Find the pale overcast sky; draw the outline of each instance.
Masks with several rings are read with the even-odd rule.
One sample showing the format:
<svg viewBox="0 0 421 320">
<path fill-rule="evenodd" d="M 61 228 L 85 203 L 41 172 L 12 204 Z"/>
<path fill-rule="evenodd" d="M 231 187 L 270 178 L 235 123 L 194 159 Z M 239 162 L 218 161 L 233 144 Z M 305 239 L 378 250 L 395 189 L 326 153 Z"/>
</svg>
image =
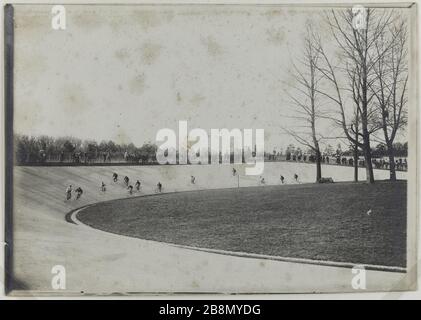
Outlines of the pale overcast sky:
<svg viewBox="0 0 421 320">
<path fill-rule="evenodd" d="M 319 23 L 319 9 L 235 6 L 84 6 L 66 5 L 67 30 L 52 30 L 51 25 L 51 6 L 35 6 L 15 5 L 15 132 L 31 135 L 70 136 L 100 141 L 111 139 L 117 142 L 131 142 L 140 145 L 147 141 L 154 142 L 157 130 L 167 127 L 177 129 L 178 120 L 187 120 L 190 129 L 198 127 L 208 130 L 212 128 L 263 128 L 265 132 L 265 150 L 283 147 L 294 140 L 282 134 L 281 127 L 291 124 L 291 119 L 286 117 L 285 83 L 292 80 L 287 71 L 293 58 L 301 54 L 302 40 L 307 22 Z M 322 38 L 329 44 L 329 37 L 327 32 Z"/>
</svg>

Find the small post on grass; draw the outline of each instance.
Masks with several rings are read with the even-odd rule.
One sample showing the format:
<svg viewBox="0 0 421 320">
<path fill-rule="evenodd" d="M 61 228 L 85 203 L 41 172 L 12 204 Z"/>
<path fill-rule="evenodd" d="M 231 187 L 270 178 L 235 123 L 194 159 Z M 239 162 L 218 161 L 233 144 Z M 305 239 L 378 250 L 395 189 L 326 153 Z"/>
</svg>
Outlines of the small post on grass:
<svg viewBox="0 0 421 320">
<path fill-rule="evenodd" d="M 240 185 L 240 176 L 241 175 L 237 174 L 237 186 L 239 189 Z"/>
</svg>

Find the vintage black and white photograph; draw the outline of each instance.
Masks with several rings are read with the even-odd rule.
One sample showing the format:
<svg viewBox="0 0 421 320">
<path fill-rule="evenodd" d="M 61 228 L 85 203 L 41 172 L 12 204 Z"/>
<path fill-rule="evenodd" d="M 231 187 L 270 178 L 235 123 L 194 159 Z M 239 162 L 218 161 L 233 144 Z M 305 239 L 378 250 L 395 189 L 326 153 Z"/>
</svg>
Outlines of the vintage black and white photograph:
<svg viewBox="0 0 421 320">
<path fill-rule="evenodd" d="M 349 3 L 342 5 L 161 4 L 81 5 L 11 4 L 4 6 L 5 34 L 5 97 L 7 141 L 6 210 L 6 286 L 9 295 L 51 295 L 56 296 L 167 293 L 281 293 L 396 291 L 416 289 L 416 94 L 415 4 L 363 5 Z"/>
</svg>

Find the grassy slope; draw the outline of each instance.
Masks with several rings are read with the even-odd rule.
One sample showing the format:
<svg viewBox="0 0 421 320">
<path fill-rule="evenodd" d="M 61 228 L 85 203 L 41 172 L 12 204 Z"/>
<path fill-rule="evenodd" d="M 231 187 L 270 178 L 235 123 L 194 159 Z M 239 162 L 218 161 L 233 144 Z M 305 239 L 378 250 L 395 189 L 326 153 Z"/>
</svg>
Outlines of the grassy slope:
<svg viewBox="0 0 421 320">
<path fill-rule="evenodd" d="M 395 183 L 379 182 L 374 185 L 348 183 L 317 185 L 299 185 L 256 187 L 240 189 L 215 190 L 163 195 L 114 201 L 93 206 L 80 213 L 79 218 L 86 223 L 102 230 L 141 238 L 200 247 L 293 257 L 405 267 L 406 261 L 406 182 L 402 181 Z M 368 209 L 372 209 L 372 215 L 367 215 Z"/>
</svg>

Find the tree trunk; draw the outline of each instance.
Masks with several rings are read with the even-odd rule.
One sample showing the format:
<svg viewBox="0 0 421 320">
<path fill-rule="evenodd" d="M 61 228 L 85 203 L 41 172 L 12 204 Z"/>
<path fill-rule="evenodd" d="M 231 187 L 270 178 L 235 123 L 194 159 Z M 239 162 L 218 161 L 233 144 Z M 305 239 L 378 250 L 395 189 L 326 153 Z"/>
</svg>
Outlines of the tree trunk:
<svg viewBox="0 0 421 320">
<path fill-rule="evenodd" d="M 369 138 L 364 135 L 364 154 L 366 165 L 365 163 L 366 171 L 366 181 L 371 184 L 374 183 L 374 175 L 373 170 L 371 153 L 370 144 Z"/>
<path fill-rule="evenodd" d="M 390 180 L 392 181 L 396 181 L 396 171 L 395 160 L 393 144 L 389 143 L 388 144 L 388 148 L 389 162 Z"/>
<path fill-rule="evenodd" d="M 320 150 L 316 150 L 316 182 L 320 182 L 321 178 L 322 178 L 321 169 L 321 155 Z"/>
<path fill-rule="evenodd" d="M 362 99 L 362 112 L 361 116 L 362 130 L 363 146 L 366 164 L 366 181 L 371 184 L 374 183 L 374 178 L 371 155 L 370 139 L 370 135 L 368 131 L 368 102 L 367 98 L 368 84 L 367 65 L 365 60 L 362 69 L 362 82 L 361 86 L 362 94 L 361 93 Z"/>
<path fill-rule="evenodd" d="M 354 182 L 358 182 L 358 173 L 359 175 L 358 168 L 358 162 L 359 158 L 358 153 L 358 137 L 359 139 L 358 132 L 358 115 L 357 117 L 356 123 L 355 138 L 354 153 Z"/>
<path fill-rule="evenodd" d="M 358 147 L 356 144 L 354 147 L 354 156 L 353 154 L 354 162 L 354 182 L 358 182 L 358 159 L 359 161 L 358 152 Z"/>
</svg>

